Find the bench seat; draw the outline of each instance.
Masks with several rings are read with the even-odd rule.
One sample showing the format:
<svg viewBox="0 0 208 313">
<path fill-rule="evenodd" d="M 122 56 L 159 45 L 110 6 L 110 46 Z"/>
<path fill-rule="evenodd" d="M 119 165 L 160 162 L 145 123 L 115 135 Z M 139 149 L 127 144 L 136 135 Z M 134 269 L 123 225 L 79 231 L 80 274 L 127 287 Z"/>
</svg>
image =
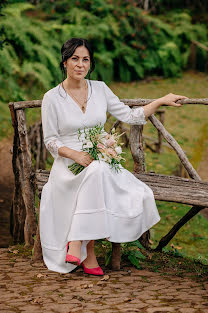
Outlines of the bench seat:
<svg viewBox="0 0 208 313">
<path fill-rule="evenodd" d="M 152 173 L 147 173 L 139 174 L 133 172 L 133 175 L 140 180 L 148 185 L 153 191 L 156 200 L 182 203 L 184 204 L 197 206 L 208 207 L 208 182 L 178 177 Z M 36 171 L 36 183 L 38 191 L 39 197 L 40 199 L 43 186 L 47 183 L 50 171 L 40 169 Z"/>
</svg>

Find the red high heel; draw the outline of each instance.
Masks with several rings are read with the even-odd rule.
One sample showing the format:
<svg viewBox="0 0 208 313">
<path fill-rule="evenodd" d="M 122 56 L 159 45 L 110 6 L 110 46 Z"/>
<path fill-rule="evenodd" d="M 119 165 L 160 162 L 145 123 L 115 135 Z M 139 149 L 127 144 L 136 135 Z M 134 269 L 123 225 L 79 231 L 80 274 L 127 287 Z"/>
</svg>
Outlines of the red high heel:
<svg viewBox="0 0 208 313">
<path fill-rule="evenodd" d="M 75 265 L 80 265 L 81 261 L 80 259 L 74 256 L 67 253 L 66 255 L 65 263 L 71 263 Z M 68 253 L 69 247 L 69 241 L 67 244 L 67 251 Z"/>
<path fill-rule="evenodd" d="M 104 275 L 104 273 L 101 268 L 100 266 L 95 268 L 88 268 L 82 263 L 83 268 L 85 273 L 95 275 Z"/>
</svg>

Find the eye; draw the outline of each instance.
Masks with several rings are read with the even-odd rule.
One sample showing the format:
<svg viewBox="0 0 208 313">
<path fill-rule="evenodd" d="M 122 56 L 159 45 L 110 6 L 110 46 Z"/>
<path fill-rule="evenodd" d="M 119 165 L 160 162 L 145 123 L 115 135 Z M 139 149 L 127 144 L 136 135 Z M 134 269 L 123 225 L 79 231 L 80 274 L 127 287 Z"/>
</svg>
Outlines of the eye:
<svg viewBox="0 0 208 313">
<path fill-rule="evenodd" d="M 77 58 L 76 57 L 72 57 L 72 60 L 77 60 Z"/>
<path fill-rule="evenodd" d="M 89 61 L 89 59 L 84 59 L 84 61 Z"/>
</svg>

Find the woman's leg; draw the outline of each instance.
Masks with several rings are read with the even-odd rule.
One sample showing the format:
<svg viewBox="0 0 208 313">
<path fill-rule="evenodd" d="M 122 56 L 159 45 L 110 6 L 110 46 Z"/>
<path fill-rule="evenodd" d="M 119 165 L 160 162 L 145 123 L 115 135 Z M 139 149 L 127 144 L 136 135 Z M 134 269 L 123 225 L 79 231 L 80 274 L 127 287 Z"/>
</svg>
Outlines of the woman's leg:
<svg viewBox="0 0 208 313">
<path fill-rule="evenodd" d="M 88 268 L 94 268 L 99 266 L 99 264 L 98 264 L 94 250 L 94 240 L 91 240 L 87 245 L 87 258 L 83 261 L 84 265 Z"/>
<path fill-rule="evenodd" d="M 81 257 L 81 243 L 83 243 L 79 240 L 75 241 L 70 241 L 69 246 L 68 254 L 72 255 L 80 259 Z"/>
<path fill-rule="evenodd" d="M 91 240 L 87 245 L 87 258 L 83 261 L 84 265 L 88 268 L 94 268 L 99 266 L 99 264 L 98 264 L 94 250 L 94 240 Z M 77 240 L 78 241 L 70 241 L 69 246 L 68 254 L 75 256 L 75 257 L 80 258 L 81 256 L 81 241 Z"/>
</svg>

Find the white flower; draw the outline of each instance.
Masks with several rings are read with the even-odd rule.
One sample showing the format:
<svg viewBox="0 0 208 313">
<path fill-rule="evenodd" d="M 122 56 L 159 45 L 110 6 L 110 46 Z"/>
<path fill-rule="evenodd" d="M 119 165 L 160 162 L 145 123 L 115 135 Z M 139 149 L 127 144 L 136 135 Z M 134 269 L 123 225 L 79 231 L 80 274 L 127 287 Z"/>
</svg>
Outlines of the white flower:
<svg viewBox="0 0 208 313">
<path fill-rule="evenodd" d="M 122 148 L 119 146 L 118 145 L 115 149 L 116 153 L 121 154 L 122 152 Z"/>
<path fill-rule="evenodd" d="M 90 141 L 89 140 L 86 144 L 87 149 L 88 148 L 92 148 L 93 146 L 92 142 Z"/>
</svg>

